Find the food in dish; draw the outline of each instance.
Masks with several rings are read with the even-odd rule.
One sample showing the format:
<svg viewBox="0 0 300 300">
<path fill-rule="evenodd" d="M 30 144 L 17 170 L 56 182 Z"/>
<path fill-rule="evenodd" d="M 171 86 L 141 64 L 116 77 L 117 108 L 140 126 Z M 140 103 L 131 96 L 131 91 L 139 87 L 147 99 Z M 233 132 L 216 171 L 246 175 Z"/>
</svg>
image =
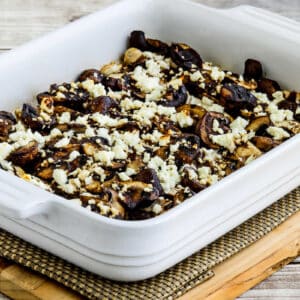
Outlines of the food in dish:
<svg viewBox="0 0 300 300">
<path fill-rule="evenodd" d="M 253 58 L 246 61 L 243 75 L 235 74 L 203 60 L 199 54 L 188 45 L 180 43 L 167 44 L 158 40 L 146 38 L 142 31 L 133 31 L 130 35 L 128 48 L 120 60 L 103 66 L 99 69 L 84 70 L 74 82 L 51 85 L 48 91 L 37 95 L 37 105 L 26 103 L 13 113 L 0 111 L 0 162 L 1 168 L 84 207 L 107 217 L 128 220 L 147 219 L 161 214 L 232 173 L 299 132 L 300 108 L 300 93 L 281 89 L 277 82 L 265 77 L 261 63 Z"/>
</svg>

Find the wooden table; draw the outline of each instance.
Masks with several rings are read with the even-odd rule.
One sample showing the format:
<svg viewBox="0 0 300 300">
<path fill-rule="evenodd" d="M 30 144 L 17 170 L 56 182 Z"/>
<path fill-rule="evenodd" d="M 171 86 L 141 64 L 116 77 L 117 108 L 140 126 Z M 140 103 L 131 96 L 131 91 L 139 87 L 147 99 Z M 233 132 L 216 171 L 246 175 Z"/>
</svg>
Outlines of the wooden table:
<svg viewBox="0 0 300 300">
<path fill-rule="evenodd" d="M 61 26 L 83 15 L 87 14 L 116 1 L 117 0 L 87 0 L 83 1 L 75 0 L 0 0 L 0 53 L 15 47 L 29 40 Z M 300 299 L 300 260 L 299 258 L 254 288 L 242 295 L 239 299 L 272 299 L 284 300 L 291 299 Z M 296 0 L 195 0 L 208 5 L 220 7 L 228 7 L 243 4 L 249 4 L 265 8 L 277 12 L 294 19 L 300 21 L 300 1 Z M 0 294 L 0 300 L 8 299 Z"/>
</svg>

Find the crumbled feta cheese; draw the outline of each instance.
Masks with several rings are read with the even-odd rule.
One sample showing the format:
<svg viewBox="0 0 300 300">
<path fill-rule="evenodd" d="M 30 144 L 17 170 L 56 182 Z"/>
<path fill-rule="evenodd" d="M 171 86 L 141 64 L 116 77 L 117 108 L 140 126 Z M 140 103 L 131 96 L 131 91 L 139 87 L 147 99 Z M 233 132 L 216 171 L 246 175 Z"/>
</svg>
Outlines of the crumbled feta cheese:
<svg viewBox="0 0 300 300">
<path fill-rule="evenodd" d="M 277 104 L 284 100 L 283 92 L 281 91 L 277 91 L 273 93 L 272 96 L 274 98 L 273 102 Z"/>
<path fill-rule="evenodd" d="M 212 79 L 216 81 L 222 81 L 224 79 L 225 75 L 224 71 L 221 70 L 217 67 L 212 67 L 210 76 L 211 76 Z"/>
<path fill-rule="evenodd" d="M 245 132 L 245 129 L 249 122 L 249 121 L 244 119 L 241 117 L 237 117 L 232 123 L 231 121 L 230 127 L 233 133 L 234 134 L 238 133 L 242 133 Z"/>
<path fill-rule="evenodd" d="M 197 71 L 191 74 L 190 73 L 190 77 L 191 81 L 192 81 L 194 82 L 200 80 L 198 79 L 203 79 L 203 77 L 200 71 L 198 69 Z"/>
<path fill-rule="evenodd" d="M 70 139 L 66 137 L 65 137 L 61 139 L 57 142 L 56 142 L 54 146 L 57 148 L 65 147 L 66 146 L 70 143 Z"/>
<path fill-rule="evenodd" d="M 122 173 L 118 173 L 119 178 L 123 181 L 127 181 L 131 179 L 125 172 L 120 172 Z"/>
<path fill-rule="evenodd" d="M 213 143 L 217 144 L 224 147 L 224 148 L 228 149 L 231 153 L 235 150 L 236 146 L 234 142 L 234 135 L 231 133 L 225 133 L 227 134 L 217 135 L 211 135 L 210 138 L 212 139 Z"/>
<path fill-rule="evenodd" d="M 270 103 L 270 102 L 267 95 L 264 93 L 257 92 L 251 91 L 251 92 L 257 99 L 258 104 L 261 104 L 266 103 L 266 104 Z"/>
<path fill-rule="evenodd" d="M 162 208 L 161 205 L 156 203 L 156 204 L 153 205 L 152 210 L 155 214 L 160 214 L 162 212 Z"/>
<path fill-rule="evenodd" d="M 62 132 L 57 128 L 53 128 L 50 133 L 50 137 L 53 138 L 57 137 L 58 136 L 62 135 Z"/>
<path fill-rule="evenodd" d="M 151 77 L 146 74 L 146 70 L 144 70 L 141 66 L 137 66 L 134 70 L 132 77 L 135 81 L 136 79 L 136 86 L 142 90 L 143 92 L 148 93 L 154 90 L 161 90 L 162 88 L 161 84 L 160 86 L 159 78 L 157 77 Z"/>
<path fill-rule="evenodd" d="M 175 186 L 180 182 L 181 178 L 178 172 L 177 166 L 175 165 L 167 165 L 166 162 L 156 155 L 155 157 L 151 158 L 148 164 L 149 167 L 154 169 L 156 171 L 159 178 L 162 186 L 166 194 L 167 193 L 171 193 Z"/>
<path fill-rule="evenodd" d="M 79 156 L 80 156 L 80 153 L 77 151 L 72 151 L 70 154 L 69 158 L 71 161 L 75 159 Z"/>
<path fill-rule="evenodd" d="M 53 172 L 53 178 L 58 185 L 62 186 L 66 184 L 68 179 L 66 171 L 61 169 L 55 169 Z"/>
<path fill-rule="evenodd" d="M 193 125 L 194 120 L 190 116 L 186 114 L 186 111 L 182 111 L 180 112 L 175 114 L 171 116 L 171 120 L 178 123 L 180 127 L 184 128 Z"/>
<path fill-rule="evenodd" d="M 211 171 L 210 167 L 204 166 L 197 169 L 198 173 L 200 179 L 207 179 L 211 173 Z"/>
<path fill-rule="evenodd" d="M 283 129 L 278 127 L 272 126 L 271 126 L 267 128 L 267 132 L 274 137 L 275 140 L 282 140 L 282 139 L 290 137 L 290 134 Z"/>
<path fill-rule="evenodd" d="M 9 155 L 13 149 L 13 146 L 12 146 L 6 142 L 2 142 L 1 144 L 0 142 L 0 161 L 5 160 Z"/>
<path fill-rule="evenodd" d="M 205 110 L 209 111 L 213 111 L 223 113 L 224 111 L 224 107 L 215 103 L 210 99 L 208 97 L 204 96 L 200 99 L 196 97 L 192 96 L 190 96 L 189 99 L 189 104 L 200 106 L 204 108 Z"/>
<path fill-rule="evenodd" d="M 70 123 L 71 119 L 71 116 L 69 112 L 64 112 L 57 118 L 59 123 L 59 124 Z"/>
<path fill-rule="evenodd" d="M 96 161 L 100 161 L 101 162 L 105 165 L 110 165 L 112 161 L 114 158 L 114 152 L 110 151 L 98 151 L 94 153 L 94 157 Z"/>
</svg>

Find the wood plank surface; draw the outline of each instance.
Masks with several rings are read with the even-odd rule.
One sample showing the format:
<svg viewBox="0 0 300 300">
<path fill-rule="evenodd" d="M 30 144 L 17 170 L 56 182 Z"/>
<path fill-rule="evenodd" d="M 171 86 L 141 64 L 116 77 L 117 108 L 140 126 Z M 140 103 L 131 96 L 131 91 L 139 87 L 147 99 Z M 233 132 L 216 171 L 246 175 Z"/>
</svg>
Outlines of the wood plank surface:
<svg viewBox="0 0 300 300">
<path fill-rule="evenodd" d="M 116 1 L 116 0 L 40 0 L 0 0 L 0 54 L 25 42 L 57 28 L 82 16 L 92 12 Z M 300 259 L 298 258 L 291 264 L 287 266 L 254 288 L 242 295 L 240 299 L 256 300 L 271 299 L 300 299 Z M 9 287 L 18 298 L 23 300 L 32 299 L 46 299 L 41 297 L 48 287 L 54 291 L 61 289 L 67 293 L 61 298 L 57 298 L 57 293 L 53 299 L 80 299 L 71 293 L 70 296 L 76 298 L 68 298 L 69 291 L 62 287 L 57 287 L 51 282 L 45 279 L 39 280 L 30 273 L 26 274 L 23 284 L 27 287 L 34 283 L 41 289 L 41 294 L 37 294 L 35 298 L 29 298 L 32 294 L 31 292 L 27 295 L 22 292 L 24 285 L 9 285 L 11 278 L 9 280 L 10 273 L 8 269 L 16 276 L 24 271 L 21 267 L 10 266 L 0 261 L 0 273 L 1 271 L 0 290 L 5 287 L 7 294 L 13 295 L 11 291 L 8 294 Z M 265 8 L 300 21 L 300 0 L 195 0 L 199 2 L 217 7 L 226 8 L 243 4 L 249 4 Z M 270 262 L 267 258 L 258 264 L 262 269 L 258 276 L 250 277 L 244 277 L 237 274 L 234 278 L 234 282 L 242 289 L 246 286 L 249 288 L 261 280 L 269 275 L 282 265 L 266 268 Z M 289 256 L 293 257 L 295 253 L 290 247 L 294 249 L 298 249 L 299 244 L 293 246 L 293 242 L 287 244 L 282 253 L 277 252 L 273 254 L 279 262 L 286 252 Z M 217 269 L 215 279 L 222 275 L 222 267 L 231 262 L 229 261 Z M 248 265 L 248 274 L 251 275 L 254 270 Z M 196 299 L 191 297 L 191 292 L 185 296 L 185 299 Z M 249 263 L 247 255 L 243 264 Z M 233 287 L 224 284 L 224 288 L 229 289 Z M 237 272 L 239 268 L 235 267 L 231 272 Z M 206 283 L 212 285 L 212 279 Z M 7 299 L 0 295 L 0 300 Z M 235 262 L 236 257 L 231 259 Z M 253 268 L 257 267 L 252 265 Z"/>
</svg>

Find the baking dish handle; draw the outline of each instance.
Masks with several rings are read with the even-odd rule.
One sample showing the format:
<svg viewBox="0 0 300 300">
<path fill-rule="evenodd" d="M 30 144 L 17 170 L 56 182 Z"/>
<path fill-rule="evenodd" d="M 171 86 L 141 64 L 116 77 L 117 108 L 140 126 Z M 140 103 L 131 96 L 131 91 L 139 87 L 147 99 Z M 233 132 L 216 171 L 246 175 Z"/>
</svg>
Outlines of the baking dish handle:
<svg viewBox="0 0 300 300">
<path fill-rule="evenodd" d="M 0 214 L 8 218 L 23 219 L 29 218 L 35 215 L 45 213 L 48 211 L 50 200 L 51 195 L 37 187 L 30 184 L 23 180 L 4 171 L 0 170 Z"/>
<path fill-rule="evenodd" d="M 251 20 L 255 25 L 259 22 L 263 24 L 264 23 L 271 24 L 277 27 L 281 30 L 288 30 L 294 32 L 292 33 L 300 34 L 300 27 L 299 22 L 296 21 L 276 13 L 260 8 L 249 5 L 241 5 L 231 8 L 222 10 L 224 14 L 233 17 L 238 17 L 239 19 L 251 24 Z M 267 29 L 267 26 L 263 28 Z M 274 31 L 274 28 L 270 29 Z"/>
</svg>

